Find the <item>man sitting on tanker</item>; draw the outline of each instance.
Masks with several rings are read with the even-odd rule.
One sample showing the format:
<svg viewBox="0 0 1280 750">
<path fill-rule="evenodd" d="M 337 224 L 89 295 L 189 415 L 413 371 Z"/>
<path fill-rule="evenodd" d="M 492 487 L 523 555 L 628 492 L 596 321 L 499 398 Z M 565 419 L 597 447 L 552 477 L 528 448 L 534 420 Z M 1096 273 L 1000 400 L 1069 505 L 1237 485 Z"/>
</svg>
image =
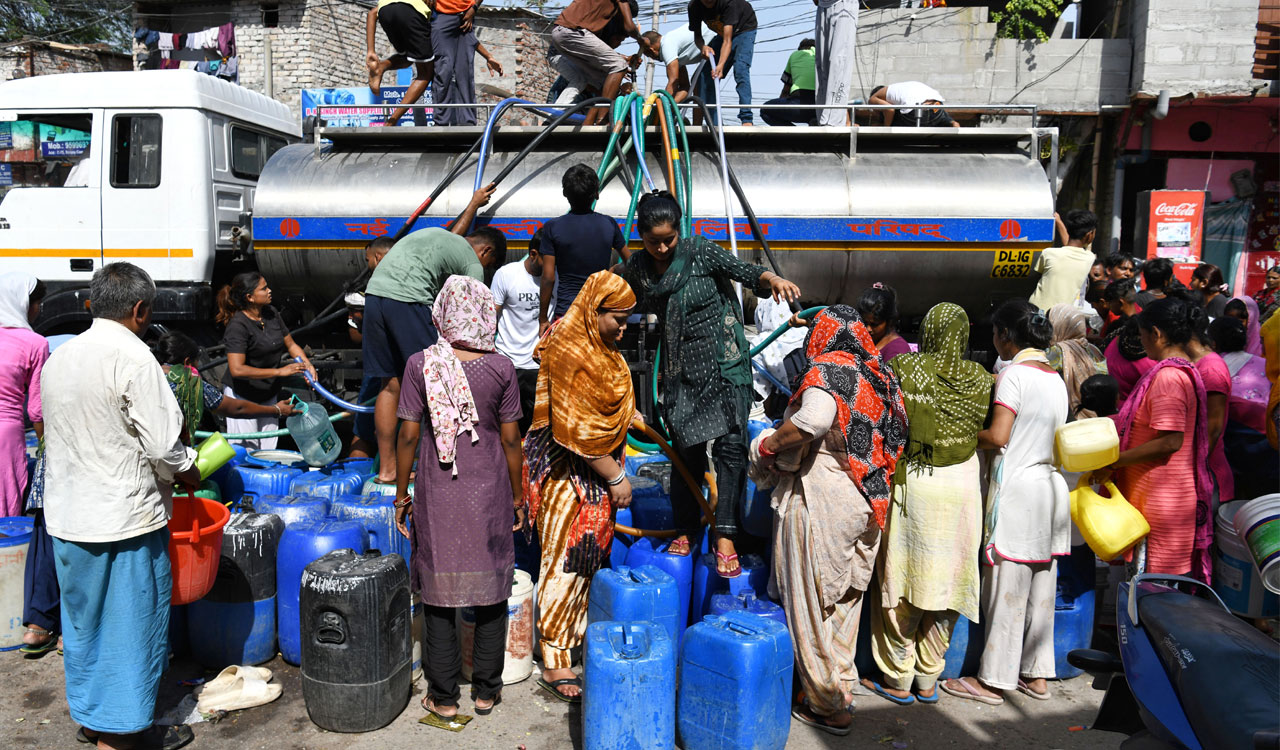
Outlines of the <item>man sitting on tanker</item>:
<svg viewBox="0 0 1280 750">
<path fill-rule="evenodd" d="M 484 281 L 485 271 L 494 271 L 506 262 L 506 238 L 499 230 L 487 226 L 468 232 L 478 209 L 488 203 L 497 186 L 492 184 L 475 192 L 466 209 L 449 230 L 432 228 L 414 231 L 397 242 L 373 271 L 366 289 L 362 336 L 362 351 L 365 377 L 381 378 L 381 387 L 376 400 L 374 417 L 379 459 L 378 482 L 394 483 L 396 479 L 397 408 L 400 391 L 400 380 L 409 357 L 435 343 L 438 335 L 432 319 L 432 305 L 444 282 L 452 275 L 461 275 Z"/>
<path fill-rule="evenodd" d="M 874 87 L 869 96 L 869 103 L 875 105 L 891 105 L 905 109 L 882 109 L 882 125 L 904 127 L 961 127 L 944 110 L 937 107 L 946 101 L 939 92 L 924 83 L 916 81 L 909 81 Z"/>
<path fill-rule="evenodd" d="M 375 97 L 380 97 L 382 76 L 388 71 L 414 66 L 414 77 L 400 102 L 405 105 L 413 104 L 424 94 L 434 74 L 435 55 L 432 47 L 430 18 L 431 8 L 425 0 L 381 0 L 368 12 L 366 26 L 367 53 L 366 58 L 369 86 Z M 375 50 L 375 32 L 379 23 L 396 52 L 386 59 L 380 60 Z M 408 107 L 399 107 L 386 118 L 386 125 L 395 126 Z"/>
<path fill-rule="evenodd" d="M 638 7 L 634 0 L 574 0 L 557 17 L 551 33 L 551 53 L 548 59 L 556 70 L 567 79 L 568 84 L 555 103 L 563 105 L 573 101 L 582 90 L 590 86 L 600 90 L 602 96 L 612 99 L 619 95 L 624 75 L 639 65 L 639 54 L 626 58 L 614 51 L 627 37 L 635 38 L 643 48 L 644 42 L 633 19 Z M 592 125 L 605 116 L 605 109 L 597 106 L 585 115 L 584 125 Z"/>
</svg>

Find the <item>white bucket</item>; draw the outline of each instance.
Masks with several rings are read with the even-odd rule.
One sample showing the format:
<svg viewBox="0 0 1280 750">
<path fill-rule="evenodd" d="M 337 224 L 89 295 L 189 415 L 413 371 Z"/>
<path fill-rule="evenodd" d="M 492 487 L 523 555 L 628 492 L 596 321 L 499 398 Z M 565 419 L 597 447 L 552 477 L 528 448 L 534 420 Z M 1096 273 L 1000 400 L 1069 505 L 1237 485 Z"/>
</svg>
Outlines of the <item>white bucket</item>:
<svg viewBox="0 0 1280 750">
<path fill-rule="evenodd" d="M 534 586 L 530 576 L 526 571 L 515 569 L 512 592 L 508 602 L 507 643 L 502 677 L 504 684 L 514 684 L 527 679 L 533 672 L 534 628 Z M 475 622 L 474 613 L 471 608 L 460 608 L 458 620 L 458 628 L 462 657 L 462 674 L 464 679 L 471 680 L 473 672 L 472 658 Z"/>
<path fill-rule="evenodd" d="M 1261 577 L 1262 584 L 1271 592 L 1280 594 L 1280 493 L 1261 496 L 1245 503 L 1235 514 L 1233 523 L 1238 535 L 1248 549 Z"/>
<path fill-rule="evenodd" d="M 0 517 L 0 652 L 21 648 L 25 628 L 23 623 L 24 605 L 24 576 L 28 552 L 33 533 L 33 520 L 26 517 Z"/>
<path fill-rule="evenodd" d="M 1213 562 L 1213 588 L 1232 612 L 1252 618 L 1274 617 L 1280 614 L 1280 596 L 1265 590 L 1248 548 L 1241 541 L 1233 522 L 1236 513 L 1247 501 L 1235 501 L 1221 505 L 1217 513 Z"/>
</svg>

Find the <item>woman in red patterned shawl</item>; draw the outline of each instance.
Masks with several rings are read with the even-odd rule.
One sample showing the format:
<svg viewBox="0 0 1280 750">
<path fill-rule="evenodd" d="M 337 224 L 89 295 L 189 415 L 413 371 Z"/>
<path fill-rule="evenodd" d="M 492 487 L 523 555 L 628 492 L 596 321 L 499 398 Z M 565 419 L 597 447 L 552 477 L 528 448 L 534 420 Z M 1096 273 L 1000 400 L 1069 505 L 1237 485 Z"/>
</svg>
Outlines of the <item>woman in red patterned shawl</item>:
<svg viewBox="0 0 1280 750">
<path fill-rule="evenodd" d="M 766 432 L 753 443 L 752 456 L 759 469 L 775 469 L 780 477 L 772 497 L 776 515 L 774 538 L 774 573 L 786 612 L 805 700 L 793 708 L 793 716 L 804 723 L 836 735 L 848 734 L 851 722 L 852 688 L 858 677 L 853 659 L 863 595 L 870 583 L 889 504 L 893 473 L 907 441 L 907 420 L 903 396 L 895 375 L 884 363 L 858 313 L 851 307 L 837 304 L 816 315 L 804 346 L 809 367 L 776 432 Z"/>
</svg>

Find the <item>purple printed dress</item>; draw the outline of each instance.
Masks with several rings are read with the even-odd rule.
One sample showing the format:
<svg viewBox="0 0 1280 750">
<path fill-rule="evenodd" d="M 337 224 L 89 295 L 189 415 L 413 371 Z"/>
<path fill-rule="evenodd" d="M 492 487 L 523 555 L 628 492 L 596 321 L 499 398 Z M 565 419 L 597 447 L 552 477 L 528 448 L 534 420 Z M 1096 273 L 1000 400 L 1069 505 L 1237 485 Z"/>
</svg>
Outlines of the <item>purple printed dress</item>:
<svg viewBox="0 0 1280 750">
<path fill-rule="evenodd" d="M 510 596 L 514 567 L 512 490 L 500 434 L 501 423 L 519 421 L 521 409 L 514 364 L 505 356 L 494 352 L 461 364 L 476 406 L 478 442 L 472 443 L 469 434 L 459 435 L 456 445 L 456 477 L 452 465 L 440 465 L 425 400 L 422 351 L 410 356 L 403 377 L 397 417 L 422 424 L 412 515 L 413 552 L 410 567 L 411 584 L 426 605 L 445 607 L 482 606 L 506 600 Z"/>
</svg>

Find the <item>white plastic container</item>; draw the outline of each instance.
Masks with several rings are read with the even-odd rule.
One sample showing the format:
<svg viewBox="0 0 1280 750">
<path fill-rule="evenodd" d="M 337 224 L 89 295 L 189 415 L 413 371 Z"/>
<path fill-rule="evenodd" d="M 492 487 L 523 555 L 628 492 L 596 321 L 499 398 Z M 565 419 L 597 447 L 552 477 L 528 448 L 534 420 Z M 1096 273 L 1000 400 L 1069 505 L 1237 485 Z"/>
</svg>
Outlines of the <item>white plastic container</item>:
<svg viewBox="0 0 1280 750">
<path fill-rule="evenodd" d="M 1261 496 L 1247 502 L 1235 513 L 1233 524 L 1240 539 L 1248 549 L 1265 588 L 1274 593 L 1280 594 L 1280 493 Z"/>
<path fill-rule="evenodd" d="M 328 418 L 328 414 L 320 404 L 312 402 L 302 402 L 299 406 L 301 412 L 287 418 L 286 424 L 305 461 L 312 466 L 319 467 L 325 466 L 336 460 L 341 453 L 342 445 Z"/>
<path fill-rule="evenodd" d="M 24 631 L 23 615 L 24 611 L 24 574 L 29 546 L 33 531 L 33 520 L 25 517 L 0 517 L 0 652 L 21 648 Z"/>
<path fill-rule="evenodd" d="M 508 601 L 507 643 L 502 677 L 504 684 L 514 684 L 527 679 L 533 672 L 533 651 L 535 643 L 535 628 L 534 585 L 529 574 L 522 570 L 516 569 L 514 575 L 512 593 Z M 458 614 L 458 629 L 462 655 L 462 676 L 469 681 L 473 673 L 472 657 L 475 625 L 474 613 L 471 608 L 461 608 Z"/>
<path fill-rule="evenodd" d="M 425 618 L 425 610 L 420 598 L 416 593 L 411 593 L 411 614 L 412 662 L 411 683 L 416 684 L 423 676 L 423 646 Z"/>
<path fill-rule="evenodd" d="M 1119 439 L 1114 421 L 1104 417 L 1073 421 L 1058 428 L 1055 435 L 1055 450 L 1057 462 L 1068 472 L 1089 472 L 1109 465 L 1118 459 L 1119 451 Z"/>
<path fill-rule="evenodd" d="M 1247 501 L 1235 501 L 1221 505 L 1217 513 L 1213 557 L 1213 588 L 1232 612 L 1251 618 L 1276 617 L 1280 612 L 1280 596 L 1265 590 L 1248 548 L 1241 540 L 1233 523 L 1236 514 Z"/>
</svg>

